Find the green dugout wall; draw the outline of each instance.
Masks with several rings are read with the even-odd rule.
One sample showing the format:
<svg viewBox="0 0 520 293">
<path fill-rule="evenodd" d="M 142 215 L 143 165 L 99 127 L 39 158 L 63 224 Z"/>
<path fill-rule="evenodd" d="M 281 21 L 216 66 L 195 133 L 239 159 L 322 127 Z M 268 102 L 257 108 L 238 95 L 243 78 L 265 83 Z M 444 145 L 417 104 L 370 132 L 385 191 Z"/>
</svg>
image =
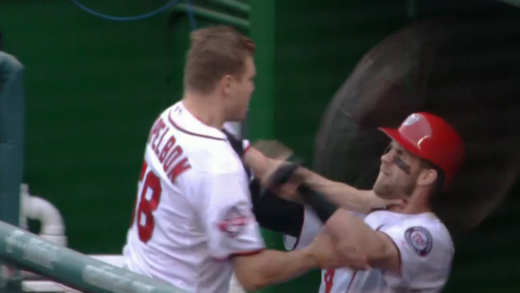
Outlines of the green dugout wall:
<svg viewBox="0 0 520 293">
<path fill-rule="evenodd" d="M 110 21 L 88 14 L 67 0 L 27 1 L 5 0 L 0 2 L 0 28 L 3 32 L 5 51 L 14 55 L 25 65 L 26 117 L 25 182 L 29 183 L 32 192 L 48 199 L 58 207 L 65 218 L 70 247 L 85 253 L 120 253 L 130 219 L 144 143 L 152 122 L 161 110 L 177 100 L 181 92 L 184 51 L 188 45 L 189 20 L 184 16 L 171 17 L 166 13 L 147 19 L 131 22 Z M 257 89 L 252 100 L 247 129 L 250 139 L 275 138 L 286 143 L 311 163 L 315 135 L 327 104 L 363 54 L 383 38 L 431 9 L 424 1 L 354 0 L 345 1 L 259 0 L 237 1 L 251 5 L 249 12 L 231 8 L 225 9 L 208 0 L 196 0 L 195 4 L 220 12 L 244 32 L 249 20 L 249 34 L 257 43 Z M 518 273 L 519 221 L 514 212 L 519 206 L 515 189 L 506 204 L 465 241 L 458 246 L 453 275 L 445 292 L 506 292 L 507 286 L 516 286 L 510 292 L 520 291 Z M 82 0 L 83 5 L 105 14 L 121 16 L 136 15 L 156 9 L 167 2 L 163 0 Z M 266 289 L 261 292 L 317 292 L 319 273 L 313 272 L 291 282 Z M 281 236 L 263 231 L 269 246 L 281 249 Z M 198 27 L 223 22 L 200 11 Z"/>
<path fill-rule="evenodd" d="M 169 17 L 170 12 L 139 21 L 121 22 L 102 19 L 79 9 L 71 1 L 51 0 L 47 1 L 3 1 L 0 5 L 0 27 L 4 36 L 4 49 L 18 58 L 28 68 L 25 75 L 26 101 L 26 141 L 24 182 L 29 184 L 32 193 L 45 197 L 58 207 L 65 219 L 70 246 L 84 253 L 120 253 L 124 242 L 135 196 L 136 182 L 143 154 L 144 143 L 152 123 L 161 110 L 178 100 L 182 91 L 182 71 L 185 51 L 188 45 L 189 21 L 184 17 Z M 114 1 L 87 0 L 79 2 L 96 11 L 113 16 L 139 15 L 164 5 L 167 1 L 120 0 Z M 219 24 L 208 15 L 197 18 L 198 26 Z M 219 8 L 218 12 L 231 17 L 231 13 Z"/>
</svg>

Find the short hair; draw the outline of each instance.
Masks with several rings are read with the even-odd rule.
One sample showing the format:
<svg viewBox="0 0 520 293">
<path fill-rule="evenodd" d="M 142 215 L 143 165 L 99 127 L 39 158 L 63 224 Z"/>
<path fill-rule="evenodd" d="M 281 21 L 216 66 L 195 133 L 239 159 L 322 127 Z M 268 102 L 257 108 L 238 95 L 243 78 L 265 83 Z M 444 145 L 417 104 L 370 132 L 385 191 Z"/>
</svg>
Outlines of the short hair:
<svg viewBox="0 0 520 293">
<path fill-rule="evenodd" d="M 184 77 L 185 88 L 205 93 L 210 92 L 214 89 L 218 81 L 224 76 L 229 74 L 241 79 L 245 71 L 245 61 L 247 56 L 253 56 L 255 49 L 255 44 L 251 39 L 246 37 L 231 27 L 225 26 L 217 26 L 199 29 L 190 34 L 191 45 L 187 55 Z"/>
<path fill-rule="evenodd" d="M 427 160 L 421 158 L 421 166 L 426 169 L 432 169 L 436 170 L 437 174 L 437 176 L 436 181 L 435 181 L 431 191 L 432 193 L 432 199 L 435 200 L 439 197 L 441 197 L 444 192 L 444 187 L 446 178 L 444 172 L 441 168 Z"/>
</svg>

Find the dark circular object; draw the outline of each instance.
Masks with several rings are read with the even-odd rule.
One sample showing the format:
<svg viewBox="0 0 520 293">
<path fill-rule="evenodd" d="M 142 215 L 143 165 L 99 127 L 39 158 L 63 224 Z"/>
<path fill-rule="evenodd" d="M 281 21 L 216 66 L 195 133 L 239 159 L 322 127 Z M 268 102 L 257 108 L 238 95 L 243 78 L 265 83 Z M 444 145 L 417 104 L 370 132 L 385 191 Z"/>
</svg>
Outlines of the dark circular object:
<svg viewBox="0 0 520 293">
<path fill-rule="evenodd" d="M 342 181 L 363 189 L 371 189 L 379 170 L 380 158 L 390 140 L 376 128 L 380 126 L 396 127 L 412 112 L 425 111 L 441 116 L 458 130 L 465 142 L 466 159 L 461 171 L 448 191 L 434 203 L 434 209 L 454 235 L 468 231 L 482 221 L 500 202 L 510 189 L 515 181 L 520 163 L 520 86 L 520 45 L 519 41 L 520 23 L 517 19 L 493 15 L 423 20 L 404 28 L 383 40 L 365 55 L 352 73 L 334 96 L 324 116 L 315 144 L 314 167 L 317 172 L 334 180 Z"/>
</svg>

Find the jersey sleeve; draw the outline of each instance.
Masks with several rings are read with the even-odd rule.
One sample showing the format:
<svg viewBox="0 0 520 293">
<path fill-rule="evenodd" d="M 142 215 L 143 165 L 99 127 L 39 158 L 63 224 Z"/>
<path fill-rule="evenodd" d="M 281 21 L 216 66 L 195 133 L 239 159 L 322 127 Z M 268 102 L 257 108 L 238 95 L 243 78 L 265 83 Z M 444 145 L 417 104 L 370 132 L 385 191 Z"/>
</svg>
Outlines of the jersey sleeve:
<svg viewBox="0 0 520 293">
<path fill-rule="evenodd" d="M 248 184 L 246 178 L 243 173 L 238 172 L 236 173 L 212 174 L 199 174 L 200 178 L 196 187 L 197 192 L 194 196 L 200 199 L 194 203 L 195 208 L 199 213 L 200 217 L 206 228 L 210 255 L 217 259 L 225 259 L 235 255 L 255 253 L 261 250 L 265 247 L 263 240 L 261 236 L 259 227 L 252 212 L 252 205 L 249 196 Z"/>
<path fill-rule="evenodd" d="M 435 292 L 442 289 L 448 278 L 451 268 L 451 264 L 454 252 L 453 244 L 449 233 L 445 226 L 440 223 L 403 222 L 397 225 L 390 225 L 381 227 L 379 231 L 386 234 L 393 241 L 399 252 L 401 264 L 401 276 L 398 278 L 385 274 L 384 276 L 388 283 L 394 286 L 405 286 L 412 289 Z"/>
<path fill-rule="evenodd" d="M 306 207 L 304 210 L 304 214 L 303 221 L 300 232 L 300 235 L 297 237 L 285 234 L 283 236 L 284 245 L 287 250 L 295 250 L 303 248 L 309 245 L 319 233 L 323 226 L 322 222 L 317 216 L 312 209 Z"/>
<path fill-rule="evenodd" d="M 243 139 L 242 142 L 243 153 L 245 154 L 250 148 L 251 146 L 250 141 L 246 139 Z"/>
</svg>

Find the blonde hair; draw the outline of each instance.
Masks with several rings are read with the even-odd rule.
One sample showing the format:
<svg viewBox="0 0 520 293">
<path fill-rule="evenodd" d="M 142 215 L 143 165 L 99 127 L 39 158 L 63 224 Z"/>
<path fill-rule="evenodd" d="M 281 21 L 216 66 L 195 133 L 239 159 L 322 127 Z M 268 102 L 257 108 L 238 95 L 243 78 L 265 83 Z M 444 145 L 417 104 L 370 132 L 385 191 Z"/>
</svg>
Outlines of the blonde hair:
<svg viewBox="0 0 520 293">
<path fill-rule="evenodd" d="M 254 42 L 231 27 L 225 26 L 217 26 L 208 28 L 198 29 L 190 34 L 191 45 L 187 55 L 184 78 L 185 88 L 205 93 L 210 92 L 214 89 L 218 81 L 224 76 L 229 74 L 239 78 L 245 73 L 245 61 L 247 56 L 252 56 L 255 51 L 255 46 Z"/>
</svg>

